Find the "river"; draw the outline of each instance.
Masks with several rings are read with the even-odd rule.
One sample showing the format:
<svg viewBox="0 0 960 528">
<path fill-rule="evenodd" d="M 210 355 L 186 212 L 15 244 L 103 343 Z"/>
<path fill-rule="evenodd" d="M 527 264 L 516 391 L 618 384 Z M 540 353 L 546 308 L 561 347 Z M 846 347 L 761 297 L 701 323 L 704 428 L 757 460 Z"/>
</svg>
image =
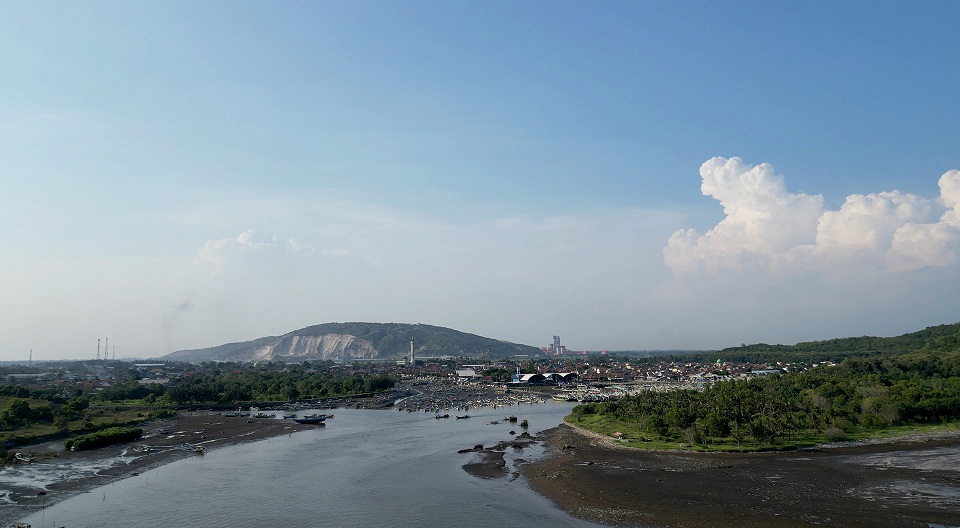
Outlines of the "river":
<svg viewBox="0 0 960 528">
<path fill-rule="evenodd" d="M 471 409 L 469 419 L 436 419 L 429 413 L 338 409 L 326 426 L 258 442 L 227 447 L 168 464 L 60 502 L 22 520 L 36 527 L 127 527 L 134 526 L 223 527 L 260 527 L 264 526 L 362 528 L 406 526 L 511 527 L 594 527 L 601 526 L 573 518 L 530 489 L 522 478 L 481 479 L 468 474 L 460 467 L 480 455 L 456 451 L 482 444 L 489 446 L 511 438 L 509 431 L 522 432 L 518 426 L 503 420 L 506 414 L 529 420 L 531 433 L 556 426 L 570 410 L 573 404 L 548 401 L 544 404 Z M 543 453 L 536 447 L 505 454 L 511 472 L 517 458 L 531 459 Z"/>
</svg>

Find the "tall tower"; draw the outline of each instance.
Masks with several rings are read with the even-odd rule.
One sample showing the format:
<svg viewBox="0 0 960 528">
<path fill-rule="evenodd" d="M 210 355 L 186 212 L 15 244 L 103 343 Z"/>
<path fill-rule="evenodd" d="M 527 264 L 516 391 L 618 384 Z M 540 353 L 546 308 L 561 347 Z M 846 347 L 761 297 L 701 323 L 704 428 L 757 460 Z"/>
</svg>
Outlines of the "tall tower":
<svg viewBox="0 0 960 528">
<path fill-rule="evenodd" d="M 414 340 L 411 336 L 410 345 L 410 349 L 408 359 L 408 363 L 410 366 L 414 365 L 415 358 L 414 351 Z"/>
<path fill-rule="evenodd" d="M 561 346 L 560 342 L 560 338 L 558 335 L 554 335 L 553 338 L 553 344 L 554 354 L 559 355 L 560 355 Z"/>
<path fill-rule="evenodd" d="M 100 352 L 101 340 L 102 339 L 98 338 L 98 342 L 97 355 L 96 359 L 99 360 L 100 358 Z"/>
</svg>

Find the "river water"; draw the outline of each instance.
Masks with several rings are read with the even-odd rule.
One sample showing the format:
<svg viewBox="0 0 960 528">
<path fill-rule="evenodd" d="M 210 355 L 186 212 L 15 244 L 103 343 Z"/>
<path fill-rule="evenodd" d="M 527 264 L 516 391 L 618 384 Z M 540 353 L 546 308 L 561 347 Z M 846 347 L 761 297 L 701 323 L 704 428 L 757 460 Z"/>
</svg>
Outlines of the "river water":
<svg viewBox="0 0 960 528">
<path fill-rule="evenodd" d="M 511 438 L 508 431 L 522 429 L 503 420 L 508 413 L 529 421 L 531 433 L 555 426 L 571 411 L 572 404 L 549 401 L 535 405 L 471 409 L 471 419 L 436 419 L 429 413 L 338 409 L 326 426 L 254 443 L 226 447 L 169 464 L 76 496 L 23 519 L 35 527 L 126 527 L 143 525 L 189 527 L 327 527 L 348 528 L 457 526 L 462 527 L 594 527 L 601 526 L 573 518 L 530 489 L 522 478 L 481 479 L 468 474 L 460 467 L 480 455 L 456 451 L 483 443 L 486 447 Z M 511 472 L 517 458 L 531 459 L 542 454 L 540 447 L 508 452 L 506 458 Z"/>
</svg>

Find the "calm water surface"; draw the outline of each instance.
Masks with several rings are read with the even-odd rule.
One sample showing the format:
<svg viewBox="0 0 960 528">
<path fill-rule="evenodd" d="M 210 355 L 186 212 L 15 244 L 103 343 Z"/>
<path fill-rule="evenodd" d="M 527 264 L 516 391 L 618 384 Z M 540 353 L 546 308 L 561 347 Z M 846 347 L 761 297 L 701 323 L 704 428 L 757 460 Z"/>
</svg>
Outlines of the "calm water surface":
<svg viewBox="0 0 960 528">
<path fill-rule="evenodd" d="M 407 526 L 511 527 L 542 526 L 565 527 L 593 527 L 602 526 L 574 519 L 528 488 L 523 479 L 482 479 L 470 476 L 460 467 L 478 455 L 455 453 L 479 443 L 490 445 L 510 439 L 509 430 L 522 431 L 517 425 L 501 421 L 507 414 L 529 420 L 531 433 L 558 425 L 573 405 L 549 401 L 544 404 L 470 410 L 471 419 L 434 419 L 432 414 L 389 411 L 337 410 L 327 426 L 261 442 L 223 448 L 176 462 L 74 497 L 24 519 L 35 527 L 124 527 L 149 525 L 188 527 L 354 527 L 361 528 Z M 541 453 L 535 448 L 507 454 L 508 466 L 513 467 L 513 457 L 533 458 Z"/>
</svg>

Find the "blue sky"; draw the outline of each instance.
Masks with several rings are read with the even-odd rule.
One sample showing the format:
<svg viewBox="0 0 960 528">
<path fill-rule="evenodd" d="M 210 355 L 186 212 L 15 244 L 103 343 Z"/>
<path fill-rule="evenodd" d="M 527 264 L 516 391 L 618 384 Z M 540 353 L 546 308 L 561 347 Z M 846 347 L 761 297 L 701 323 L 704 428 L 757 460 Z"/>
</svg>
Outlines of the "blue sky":
<svg viewBox="0 0 960 528">
<path fill-rule="evenodd" d="M 422 322 L 539 346 L 558 333 L 574 349 L 718 348 L 748 342 L 792 342 L 855 335 L 891 335 L 958 320 L 960 231 L 956 208 L 960 163 L 960 50 L 955 27 L 960 8 L 953 2 L 657 3 L 629 2 L 158 2 L 36 3 L 0 1 L 0 341 L 0 359 L 92 356 L 97 338 L 109 337 L 119 356 L 143 357 L 271 335 L 327 321 Z"/>
</svg>

